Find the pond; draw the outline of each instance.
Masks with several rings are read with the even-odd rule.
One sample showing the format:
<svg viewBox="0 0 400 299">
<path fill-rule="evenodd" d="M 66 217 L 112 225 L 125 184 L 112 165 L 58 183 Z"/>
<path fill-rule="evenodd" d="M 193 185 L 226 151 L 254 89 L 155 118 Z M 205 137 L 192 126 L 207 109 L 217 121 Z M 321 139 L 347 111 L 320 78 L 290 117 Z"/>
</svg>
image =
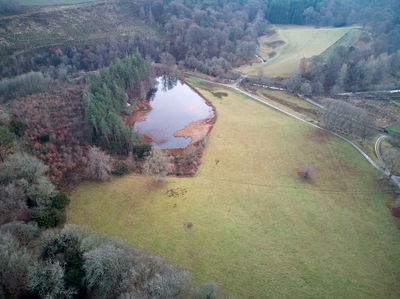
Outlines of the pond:
<svg viewBox="0 0 400 299">
<path fill-rule="evenodd" d="M 134 130 L 151 138 L 153 145 L 161 149 L 184 148 L 191 142 L 191 137 L 185 136 L 188 138 L 174 136 L 178 130 L 182 130 L 190 124 L 212 117 L 213 117 L 213 108 L 207 104 L 204 99 L 183 82 L 173 77 L 167 76 L 163 76 L 158 78 L 153 92 L 150 97 L 150 102 L 151 110 L 145 114 L 142 118 L 134 124 Z"/>
</svg>

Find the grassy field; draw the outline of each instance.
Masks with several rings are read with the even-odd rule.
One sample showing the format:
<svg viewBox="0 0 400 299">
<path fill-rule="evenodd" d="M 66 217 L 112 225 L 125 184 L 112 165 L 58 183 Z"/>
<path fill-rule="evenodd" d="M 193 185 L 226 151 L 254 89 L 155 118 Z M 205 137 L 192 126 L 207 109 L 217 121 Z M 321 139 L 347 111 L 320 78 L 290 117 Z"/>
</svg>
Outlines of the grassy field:
<svg viewBox="0 0 400 299">
<path fill-rule="evenodd" d="M 68 210 L 68 222 L 90 226 L 98 232 L 120 236 L 133 245 L 162 256 L 169 261 L 190 271 L 195 284 L 211 280 L 216 282 L 224 294 L 244 298 L 288 297 L 313 298 L 399 298 L 398 281 L 400 270 L 400 234 L 387 206 L 394 196 L 392 189 L 378 180 L 378 174 L 361 156 L 358 152 L 345 142 L 253 101 L 239 93 L 219 87 L 199 86 L 199 81 L 191 80 L 202 94 L 211 100 L 216 108 L 218 118 L 209 140 L 198 174 L 192 178 L 169 178 L 164 185 L 156 185 L 151 178 L 133 175 L 113 179 L 105 183 L 86 182 L 73 192 Z M 315 168 L 315 177 L 309 182 L 303 181 L 296 173 L 296 168 L 311 162 Z M 228 96 L 220 98 L 213 96 L 211 91 L 227 92 Z M 194 223 L 192 228 L 186 227 L 189 222 Z"/>
<path fill-rule="evenodd" d="M 359 37 L 362 32 L 359 28 L 355 28 L 351 30 L 350 30 L 338 40 L 330 47 L 328 48 L 321 54 L 324 59 L 327 60 L 332 53 L 334 52 L 336 47 L 348 47 L 356 41 Z"/>
<path fill-rule="evenodd" d="M 262 57 L 267 62 L 263 63 L 254 63 L 251 65 L 245 65 L 237 69 L 250 76 L 255 76 L 260 75 L 278 77 L 276 76 L 288 77 L 298 68 L 300 60 L 304 57 L 308 58 L 322 53 L 331 46 L 353 28 L 319 28 L 303 26 L 295 26 L 281 25 L 276 27 L 276 34 L 269 36 L 264 36 L 259 38 L 259 44 L 258 55 Z M 272 58 L 271 53 L 276 53 Z"/>
</svg>

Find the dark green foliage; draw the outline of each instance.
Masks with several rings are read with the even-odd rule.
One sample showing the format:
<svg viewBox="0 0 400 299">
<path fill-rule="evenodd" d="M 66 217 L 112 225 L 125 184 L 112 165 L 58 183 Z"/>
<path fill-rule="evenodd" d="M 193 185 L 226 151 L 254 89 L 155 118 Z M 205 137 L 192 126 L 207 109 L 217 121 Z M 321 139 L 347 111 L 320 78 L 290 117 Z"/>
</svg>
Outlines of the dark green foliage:
<svg viewBox="0 0 400 299">
<path fill-rule="evenodd" d="M 52 207 L 53 207 L 57 209 L 64 210 L 66 206 L 70 203 L 70 201 L 68 197 L 65 193 L 59 192 L 61 193 L 58 193 L 54 196 L 52 198 Z"/>
<path fill-rule="evenodd" d="M 280 24 L 296 24 L 300 25 L 305 24 L 306 20 L 304 13 L 305 10 L 310 7 L 316 7 L 316 4 L 321 0 L 272 0 L 268 2 L 268 7 L 266 11 L 266 17 L 271 23 Z"/>
<path fill-rule="evenodd" d="M 31 221 L 36 222 L 40 227 L 44 228 L 48 228 L 56 226 L 57 220 L 56 215 L 54 210 L 46 210 L 38 208 L 33 208 L 35 209 L 31 209 Z"/>
<path fill-rule="evenodd" d="M 90 74 L 87 88 L 83 96 L 83 101 L 85 108 L 87 121 L 93 126 L 96 142 L 103 147 L 120 153 L 127 154 L 133 147 L 136 141 L 134 134 L 130 129 L 123 124 L 120 115 L 126 108 L 127 102 L 127 93 L 131 95 L 137 94 L 140 89 L 140 83 L 149 77 L 149 67 L 143 58 L 138 54 L 136 54 L 117 61 L 109 67 L 103 69 L 98 76 Z"/>
<path fill-rule="evenodd" d="M 43 134 L 45 135 L 41 135 L 39 138 L 39 140 L 41 143 L 45 143 L 49 141 L 49 135 L 47 134 Z"/>
<path fill-rule="evenodd" d="M 15 136 L 11 131 L 10 133 L 9 129 L 3 126 L 0 126 L 0 157 L 1 161 L 4 161 L 4 159 L 7 154 L 13 146 L 15 141 Z"/>
<path fill-rule="evenodd" d="M 47 244 L 43 250 L 43 256 L 47 259 L 55 259 L 58 254 L 63 253 L 63 262 L 65 266 L 65 275 L 64 279 L 67 286 L 72 287 L 79 290 L 83 287 L 82 281 L 84 276 L 83 265 L 83 260 L 81 252 L 80 252 L 78 239 L 76 235 L 65 233 L 55 234 L 53 239 Z"/>
<path fill-rule="evenodd" d="M 18 119 L 13 117 L 10 122 L 9 125 L 9 130 L 19 137 L 23 136 L 24 133 L 26 129 L 26 124 L 22 122 L 22 121 Z"/>
<path fill-rule="evenodd" d="M 145 143 L 147 144 L 143 144 L 135 145 L 133 149 L 133 154 L 135 154 L 137 158 L 141 159 L 142 158 L 146 156 L 150 153 L 152 146 L 150 143 Z"/>
<path fill-rule="evenodd" d="M 123 161 L 116 161 L 114 167 L 114 168 L 111 172 L 112 175 L 115 175 L 120 176 L 125 174 L 128 173 L 129 170 L 127 164 Z"/>
</svg>

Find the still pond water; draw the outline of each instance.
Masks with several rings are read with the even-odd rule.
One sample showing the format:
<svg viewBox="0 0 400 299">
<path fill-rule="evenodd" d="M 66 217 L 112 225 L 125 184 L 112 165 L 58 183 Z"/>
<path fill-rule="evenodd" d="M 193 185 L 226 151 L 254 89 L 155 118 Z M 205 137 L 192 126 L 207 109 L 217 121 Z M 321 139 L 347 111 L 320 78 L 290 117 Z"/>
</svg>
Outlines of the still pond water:
<svg viewBox="0 0 400 299">
<path fill-rule="evenodd" d="M 204 99 L 192 90 L 189 86 L 173 77 L 163 76 L 158 78 L 153 92 L 150 97 L 150 104 L 152 109 L 146 114 L 144 119 L 134 124 L 134 130 L 151 137 L 153 141 L 153 145 L 163 149 L 180 148 L 187 146 L 190 142 L 192 138 L 175 137 L 174 132 L 183 128 L 191 122 L 202 120 L 212 115 L 212 108 L 205 103 Z"/>
</svg>

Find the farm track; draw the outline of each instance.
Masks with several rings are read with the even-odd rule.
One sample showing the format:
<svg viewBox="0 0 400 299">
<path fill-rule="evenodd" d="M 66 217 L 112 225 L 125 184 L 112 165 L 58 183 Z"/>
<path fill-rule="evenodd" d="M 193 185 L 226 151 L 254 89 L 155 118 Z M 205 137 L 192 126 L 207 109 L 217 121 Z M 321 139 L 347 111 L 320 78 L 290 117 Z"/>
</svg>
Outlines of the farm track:
<svg viewBox="0 0 400 299">
<path fill-rule="evenodd" d="M 239 88 L 239 84 L 244 77 L 240 77 L 238 80 L 231 84 L 227 84 L 216 82 L 211 81 L 199 78 L 196 78 L 202 81 L 218 85 L 235 90 L 236 91 L 243 94 L 256 101 L 267 106 L 285 114 L 300 121 L 323 131 L 331 134 L 345 141 L 354 147 L 373 167 L 383 174 L 387 175 L 387 173 L 374 162 L 372 158 L 367 155 L 362 149 L 349 139 L 334 132 L 325 128 L 321 127 L 287 111 L 275 105 L 265 101 L 250 93 Z M 375 149 L 378 159 L 380 160 L 379 146 L 380 142 L 387 136 L 381 136 L 377 141 L 378 145 L 375 143 Z M 400 177 L 392 176 L 391 181 L 400 189 Z"/>
</svg>

